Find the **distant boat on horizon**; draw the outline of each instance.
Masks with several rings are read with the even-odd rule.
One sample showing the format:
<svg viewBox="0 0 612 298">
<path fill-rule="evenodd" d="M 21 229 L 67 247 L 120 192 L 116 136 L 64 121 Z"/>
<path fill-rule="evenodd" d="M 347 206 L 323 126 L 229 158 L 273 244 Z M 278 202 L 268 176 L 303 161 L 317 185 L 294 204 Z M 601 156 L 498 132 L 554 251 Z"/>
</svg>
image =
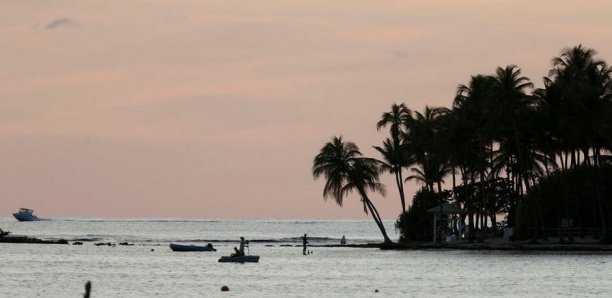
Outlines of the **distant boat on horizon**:
<svg viewBox="0 0 612 298">
<path fill-rule="evenodd" d="M 24 208 L 20 208 L 18 212 L 14 213 L 13 214 L 13 215 L 17 220 L 22 221 L 37 221 L 41 220 L 40 218 L 33 214 L 33 210 L 32 209 Z"/>
</svg>

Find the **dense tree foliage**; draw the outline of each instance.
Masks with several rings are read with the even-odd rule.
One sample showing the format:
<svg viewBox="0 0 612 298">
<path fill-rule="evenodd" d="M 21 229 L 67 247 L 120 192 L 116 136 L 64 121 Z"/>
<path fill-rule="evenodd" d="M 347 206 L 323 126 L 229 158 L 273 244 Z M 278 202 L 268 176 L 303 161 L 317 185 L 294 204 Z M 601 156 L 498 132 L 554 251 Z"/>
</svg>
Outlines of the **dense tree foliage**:
<svg viewBox="0 0 612 298">
<path fill-rule="evenodd" d="M 472 76 L 467 83 L 458 86 L 451 108 L 426 106 L 422 112 L 411 110 L 404 104 L 393 104 L 390 111 L 383 114 L 376 128 L 389 127 L 389 135 L 376 150 L 382 155 L 378 171 L 387 171 L 395 176 L 403 212 L 397 224 L 402 239 L 419 240 L 427 236 L 427 228 L 420 230 L 412 225 L 431 225 L 422 218 L 423 209 L 431 204 L 432 193 L 441 194 L 449 190 L 452 194 L 450 200 L 465 211 L 464 218 L 470 231 L 474 231 L 496 228 L 499 217 L 506 217 L 507 227 L 514 227 L 515 239 L 546 237 L 553 234 L 559 236 L 561 241 L 572 241 L 576 235 L 583 236 L 588 233 L 604 241 L 611 239 L 608 230 L 612 223 L 612 197 L 609 191 L 612 180 L 609 170 L 612 160 L 612 68 L 598 58 L 595 50 L 580 45 L 563 50 L 559 56 L 552 59 L 552 67 L 543 81 L 543 88 L 534 89 L 532 81 L 521 74 L 521 69 L 515 65 L 497 67 L 492 74 L 480 74 Z M 409 208 L 404 196 L 404 184 L 408 181 L 416 181 L 425 188 L 413 198 L 413 206 Z M 437 195 L 437 205 L 441 208 L 444 196 Z M 363 202 L 369 202 L 366 196 L 360 192 Z"/>
<path fill-rule="evenodd" d="M 560 56 L 552 59 L 552 68 L 544 79 L 544 88 L 534 90 L 530 79 L 521 75 L 521 69 L 514 65 L 497 68 L 493 74 L 472 76 L 467 84 L 459 86 L 451 109 L 427 106 L 423 112 L 410 112 L 402 123 L 400 145 L 404 159 L 413 162 L 405 167 L 413 174 L 406 178 L 418 181 L 430 191 L 443 192 L 442 184 L 452 176 L 452 200 L 464 209 L 470 230 L 477 230 L 497 226 L 498 216 L 506 216 L 508 226 L 517 228 L 515 238 L 546 237 L 551 231 L 566 232 L 571 241 L 573 229 L 561 230 L 559 226 L 572 224 L 591 229 L 597 227 L 604 236 L 612 216 L 610 197 L 600 192 L 581 191 L 585 186 L 577 180 L 566 178 L 553 207 L 545 199 L 534 199 L 543 192 L 539 184 L 551 177 L 565 177 L 563 173 L 581 167 L 590 167 L 594 173 L 601 173 L 600 167 L 610 163 L 612 128 L 612 69 L 602 60 L 597 59 L 595 51 L 579 45 L 562 51 Z M 603 175 L 597 179 L 589 179 L 591 189 L 601 189 L 603 184 L 612 184 L 611 177 Z M 403 225 L 407 215 L 402 214 L 397 225 Z M 578 213 L 579 208 L 588 208 L 592 213 Z M 587 215 L 591 217 L 597 215 L 599 220 L 585 219 Z M 409 234 L 404 234 L 405 238 L 416 239 Z M 555 215 L 558 220 L 553 221 L 551 215 Z"/>
<path fill-rule="evenodd" d="M 396 229 L 400 235 L 400 241 L 404 242 L 409 241 L 428 241 L 432 239 L 433 233 L 433 226 L 432 215 L 426 211 L 440 204 L 440 200 L 444 200 L 445 193 L 442 194 L 423 188 L 416 193 L 413 199 L 412 204 L 407 211 L 402 213 L 395 225 Z"/>
<path fill-rule="evenodd" d="M 578 236 L 584 236 L 584 234 L 591 234 L 605 242 L 610 242 L 612 234 L 600 230 L 603 223 L 611 222 L 612 216 L 612 165 L 605 165 L 598 168 L 584 164 L 565 171 L 557 171 L 548 176 L 543 178 L 533 187 L 531 192 L 525 198 L 521 213 L 525 215 L 519 226 L 528 237 L 535 237 L 534 233 L 542 237 L 550 235 L 559 235 L 563 238 L 571 236 L 574 229 Z M 569 216 L 564 212 L 564 195 L 573 198 L 569 202 Z M 538 215 L 536 205 L 543 209 L 542 216 Z M 538 226 L 546 227 L 546 229 L 536 230 L 532 228 Z M 537 225 L 535 221 L 541 221 L 541 225 Z"/>
</svg>

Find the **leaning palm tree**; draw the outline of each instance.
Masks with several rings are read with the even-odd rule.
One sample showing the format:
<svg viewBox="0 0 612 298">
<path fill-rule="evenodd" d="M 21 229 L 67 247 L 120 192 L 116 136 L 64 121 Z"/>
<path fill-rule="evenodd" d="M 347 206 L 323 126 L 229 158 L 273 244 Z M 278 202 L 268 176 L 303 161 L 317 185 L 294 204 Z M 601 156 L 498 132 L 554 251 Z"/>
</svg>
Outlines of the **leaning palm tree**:
<svg viewBox="0 0 612 298">
<path fill-rule="evenodd" d="M 315 179 L 323 175 L 326 180 L 325 186 L 323 192 L 324 199 L 333 198 L 338 205 L 342 206 L 344 198 L 352 192 L 357 191 L 361 198 L 364 208 L 366 214 L 370 213 L 383 235 L 385 244 L 391 244 L 392 242 L 388 236 L 379 213 L 367 195 L 368 190 L 374 192 L 379 192 L 384 195 L 384 185 L 379 182 L 379 165 L 377 160 L 369 158 L 363 157 L 357 146 L 351 142 L 346 142 L 340 137 L 334 137 L 330 142 L 326 143 L 315 157 L 313 163 L 312 172 Z"/>
</svg>

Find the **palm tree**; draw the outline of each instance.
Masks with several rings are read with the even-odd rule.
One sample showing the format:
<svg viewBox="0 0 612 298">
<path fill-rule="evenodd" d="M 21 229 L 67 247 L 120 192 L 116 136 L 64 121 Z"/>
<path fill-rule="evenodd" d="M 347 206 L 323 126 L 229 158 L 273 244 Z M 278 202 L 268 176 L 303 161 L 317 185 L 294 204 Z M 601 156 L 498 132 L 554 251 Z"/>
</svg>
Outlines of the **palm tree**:
<svg viewBox="0 0 612 298">
<path fill-rule="evenodd" d="M 609 114 L 609 108 L 612 101 L 612 67 L 608 67 L 604 61 L 595 58 L 596 51 L 579 45 L 574 47 L 563 50 L 560 56 L 553 58 L 553 68 L 550 72 L 551 80 L 555 86 L 563 91 L 561 96 L 563 121 L 560 121 L 565 142 L 571 158 L 571 166 L 575 167 L 579 162 L 579 154 L 581 150 L 584 155 L 584 163 L 598 167 L 601 159 L 601 151 L 610 148 L 608 140 L 610 131 Z M 602 240 L 606 240 L 607 226 L 607 217 L 604 210 L 604 204 L 599 191 L 600 185 L 598 177 L 595 184 L 596 197 L 602 229 Z M 588 156 L 591 151 L 593 155 L 592 159 Z"/>
<path fill-rule="evenodd" d="M 426 176 L 422 180 L 428 182 L 431 191 L 433 191 L 433 184 L 437 183 L 440 191 L 440 185 L 443 181 L 445 175 L 449 173 L 449 164 L 445 152 L 441 148 L 440 131 L 442 127 L 442 118 L 451 111 L 446 108 L 426 106 L 423 113 L 415 112 L 415 117 L 408 124 L 409 131 L 404 137 L 404 145 L 413 157 L 418 167 L 413 172 L 417 174 L 421 173 Z"/>
<path fill-rule="evenodd" d="M 403 103 L 398 105 L 396 104 L 392 104 L 390 112 L 384 112 L 381 117 L 381 119 L 377 123 L 377 129 L 379 130 L 390 124 L 390 133 L 392 138 L 395 145 L 399 144 L 400 140 L 400 136 L 402 131 L 402 126 L 406 124 L 411 118 L 411 112 Z"/>
<path fill-rule="evenodd" d="M 509 65 L 504 68 L 498 67 L 496 71 L 494 89 L 497 109 L 495 110 L 496 118 L 499 122 L 499 126 L 500 131 L 498 135 L 500 137 L 501 147 L 514 151 L 518 165 L 519 173 L 528 192 L 530 188 L 529 174 L 526 168 L 529 162 L 525 160 L 524 149 L 531 144 L 526 144 L 525 131 L 519 129 L 518 124 L 528 124 L 528 117 L 526 117 L 527 105 L 527 101 L 528 97 L 524 90 L 528 88 L 533 88 L 533 84 L 530 82 L 529 78 L 521 76 L 521 69 L 514 65 Z"/>
<path fill-rule="evenodd" d="M 493 122 L 492 112 L 495 108 L 493 97 L 493 88 L 496 80 L 491 76 L 477 75 L 472 77 L 467 85 L 459 85 L 453 104 L 453 116 L 446 121 L 449 131 L 445 132 L 449 141 L 447 147 L 454 151 L 450 152 L 451 162 L 460 168 L 464 187 L 461 190 L 463 198 L 462 199 L 466 207 L 470 230 L 474 230 L 474 215 L 476 215 L 476 224 L 478 219 L 485 210 L 479 207 L 484 206 L 485 196 L 486 175 L 488 171 L 494 178 L 496 173 L 490 170 L 495 132 Z M 480 183 L 476 183 L 476 178 L 480 178 Z M 470 241 L 473 237 L 473 233 L 470 233 Z"/>
<path fill-rule="evenodd" d="M 604 61 L 595 58 L 596 50 L 579 46 L 563 50 L 560 56 L 553 58 L 553 68 L 550 72 L 552 84 L 562 90 L 560 98 L 563 115 L 562 130 L 566 133 L 565 137 L 572 159 L 572 166 L 577 166 L 577 161 L 574 156 L 577 150 L 582 150 L 587 158 L 590 148 L 593 153 L 593 162 L 596 163 L 606 138 L 605 125 L 605 112 L 612 99 L 612 67 L 608 67 Z M 590 164 L 590 159 L 585 159 L 586 164 Z"/>
<path fill-rule="evenodd" d="M 426 106 L 423 113 L 415 112 L 414 115 L 407 124 L 408 130 L 404 136 L 404 146 L 411 156 L 413 156 L 416 167 L 411 168 L 413 175 L 409 176 L 406 180 L 415 179 L 424 183 L 430 191 L 433 191 L 433 185 L 437 183 L 440 201 L 440 214 L 442 214 L 443 197 L 441 184 L 446 176 L 450 171 L 449 163 L 444 153 L 440 148 L 439 133 L 443 116 L 450 112 L 448 109 L 440 107 L 433 108 Z"/>
<path fill-rule="evenodd" d="M 387 138 L 383 143 L 383 147 L 376 146 L 372 147 L 377 150 L 383 157 L 383 161 L 380 161 L 381 170 L 394 174 L 397 186 L 399 191 L 401 204 L 402 206 L 402 211 L 405 213 L 406 209 L 403 182 L 403 176 L 402 169 L 410 163 L 406 153 L 401 147 L 397 147 L 391 140 Z"/>
<path fill-rule="evenodd" d="M 377 131 L 389 125 L 392 142 L 388 139 L 383 143 L 383 148 L 376 146 L 374 148 L 381 153 L 385 161 L 383 164 L 383 170 L 385 170 L 392 174 L 394 174 L 400 197 L 402 207 L 402 211 L 406 211 L 405 197 L 403 183 L 403 176 L 402 171 L 403 167 L 408 166 L 410 158 L 400 146 L 402 131 L 402 126 L 405 126 L 411 119 L 411 112 L 403 103 L 398 105 L 394 103 L 391 107 L 391 111 L 383 113 L 381 119 L 377 123 Z"/>
<path fill-rule="evenodd" d="M 331 141 L 326 143 L 315 157 L 313 163 L 312 172 L 315 179 L 323 175 L 326 180 L 323 192 L 324 200 L 329 197 L 333 198 L 338 205 L 342 206 L 344 198 L 353 191 L 357 191 L 364 206 L 364 211 L 366 214 L 370 213 L 382 233 L 384 240 L 384 244 L 388 245 L 392 243 L 386 232 L 381 216 L 367 195 L 367 191 L 378 192 L 384 195 L 384 186 L 379 181 L 379 165 L 377 160 L 369 158 L 363 157 L 357 146 L 351 142 L 344 142 L 342 137 L 334 137 Z"/>
</svg>

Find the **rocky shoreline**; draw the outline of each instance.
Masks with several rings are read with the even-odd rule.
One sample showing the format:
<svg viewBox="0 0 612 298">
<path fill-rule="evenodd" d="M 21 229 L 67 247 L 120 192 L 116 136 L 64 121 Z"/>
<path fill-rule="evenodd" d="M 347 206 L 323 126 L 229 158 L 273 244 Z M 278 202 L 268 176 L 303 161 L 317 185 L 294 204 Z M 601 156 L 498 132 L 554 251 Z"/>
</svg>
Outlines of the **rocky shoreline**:
<svg viewBox="0 0 612 298">
<path fill-rule="evenodd" d="M 361 248 L 376 248 L 384 250 L 432 250 L 436 249 L 457 250 L 479 250 L 502 251 L 546 251 L 569 252 L 595 252 L 612 253 L 612 245 L 608 244 L 602 244 L 595 242 L 577 242 L 569 243 L 547 242 L 537 242 L 535 243 L 527 241 L 521 242 L 497 241 L 491 242 L 475 242 L 471 243 L 467 242 L 441 243 L 421 242 L 399 243 L 386 244 L 380 243 L 352 244 L 341 245 L 337 244 L 308 245 L 311 247 L 338 247 Z M 68 240 L 63 239 L 55 240 L 45 240 L 37 238 L 25 236 L 6 236 L 0 238 L 0 243 L 46 244 L 71 244 Z M 116 244 L 106 243 L 96 243 L 96 246 L 104 245 L 113 246 Z M 124 243 L 119 243 L 119 245 L 135 245 L 126 242 Z M 302 245 L 279 245 L 283 246 L 298 247 Z M 84 243 L 78 241 L 73 243 L 75 245 L 81 245 Z"/>
<path fill-rule="evenodd" d="M 452 243 L 411 242 L 413 243 L 395 243 L 388 245 L 381 243 L 355 244 L 339 245 L 340 244 L 326 245 L 311 245 L 314 247 L 341 247 L 364 248 L 379 248 L 383 250 L 430 250 L 437 249 L 460 250 L 479 250 L 502 251 L 548 251 L 571 252 L 585 251 L 586 252 L 601 252 L 612 253 L 612 245 L 593 242 L 559 243 L 554 243 L 548 242 L 542 243 L 520 242 L 509 242 L 473 243 L 466 242 Z"/>
<path fill-rule="evenodd" d="M 68 244 L 70 243 L 66 240 L 62 239 L 58 240 L 46 240 L 25 236 L 7 236 L 3 237 L 0 237 L 0 243 L 16 243 L 37 244 Z"/>
</svg>

